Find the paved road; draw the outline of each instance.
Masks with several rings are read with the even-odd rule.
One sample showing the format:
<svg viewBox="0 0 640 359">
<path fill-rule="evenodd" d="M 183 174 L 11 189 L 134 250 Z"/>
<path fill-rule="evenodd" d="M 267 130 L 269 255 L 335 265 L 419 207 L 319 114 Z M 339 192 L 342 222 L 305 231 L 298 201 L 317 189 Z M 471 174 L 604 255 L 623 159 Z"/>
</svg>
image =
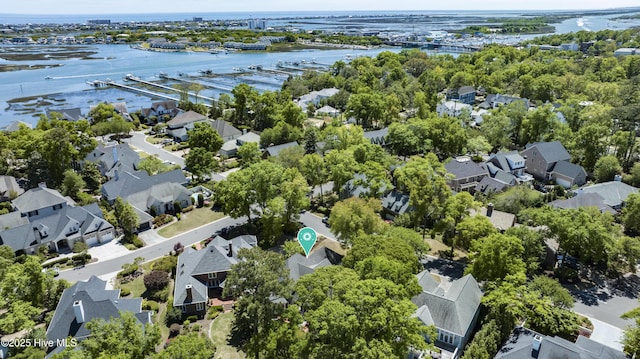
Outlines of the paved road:
<svg viewBox="0 0 640 359">
<path fill-rule="evenodd" d="M 123 264 L 132 263 L 136 257 L 143 257 L 146 262 L 158 258 L 167 254 L 172 250 L 174 245 L 178 242 L 185 246 L 189 246 L 202 240 L 207 238 L 217 231 L 229 226 L 240 224 L 246 222 L 246 218 L 236 219 L 226 217 L 215 222 L 210 223 L 188 232 L 179 235 L 160 243 L 153 245 L 144 247 L 120 257 L 109 260 L 92 263 L 78 269 L 74 269 L 66 270 L 61 272 L 59 278 L 74 282 L 87 279 L 92 275 L 100 276 L 106 274 L 116 272 L 121 270 Z"/>
<path fill-rule="evenodd" d="M 599 289 L 593 288 L 593 289 L 581 291 L 574 291 L 572 294 L 576 300 L 573 309 L 576 312 L 612 325 L 619 328 L 623 329 L 627 326 L 635 324 L 633 320 L 620 318 L 621 315 L 639 306 L 638 297 L 637 293 L 615 293 L 607 289 Z"/>
<path fill-rule="evenodd" d="M 123 142 L 128 142 L 133 146 L 143 151 L 152 155 L 157 155 L 160 160 L 172 162 L 178 164 L 183 168 L 185 166 L 183 158 L 175 154 L 170 152 L 163 149 L 161 145 L 155 145 L 148 143 L 145 139 L 146 135 L 142 132 L 132 132 L 132 137 L 127 139 L 123 139 Z"/>
<path fill-rule="evenodd" d="M 123 264 L 132 263 L 136 257 L 143 257 L 145 262 L 150 261 L 163 256 L 173 250 L 173 246 L 178 242 L 185 246 L 189 246 L 209 237 L 214 233 L 226 227 L 246 223 L 246 218 L 233 219 L 228 217 L 216 221 L 208 224 L 153 245 L 150 245 L 117 258 L 92 263 L 80 268 L 66 270 L 61 272 L 59 278 L 74 282 L 88 279 L 92 275 L 101 276 L 107 274 L 116 272 L 121 270 Z M 313 228 L 320 234 L 333 239 L 335 236 L 321 220 L 318 216 L 306 212 L 301 215 L 301 221 L 305 226 Z"/>
</svg>

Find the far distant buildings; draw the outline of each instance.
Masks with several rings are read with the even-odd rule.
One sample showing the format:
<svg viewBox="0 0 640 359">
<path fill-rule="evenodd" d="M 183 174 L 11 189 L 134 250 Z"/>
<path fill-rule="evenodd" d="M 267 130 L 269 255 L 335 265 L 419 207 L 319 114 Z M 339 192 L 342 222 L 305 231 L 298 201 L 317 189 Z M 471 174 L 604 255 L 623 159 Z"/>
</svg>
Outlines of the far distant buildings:
<svg viewBox="0 0 640 359">
<path fill-rule="evenodd" d="M 249 29 L 256 30 L 263 30 L 267 28 L 267 21 L 263 19 L 252 19 L 248 21 L 248 25 Z"/>
<path fill-rule="evenodd" d="M 87 20 L 87 24 L 90 25 L 109 25 L 111 24 L 111 20 L 107 19 L 96 19 L 92 20 Z"/>
</svg>

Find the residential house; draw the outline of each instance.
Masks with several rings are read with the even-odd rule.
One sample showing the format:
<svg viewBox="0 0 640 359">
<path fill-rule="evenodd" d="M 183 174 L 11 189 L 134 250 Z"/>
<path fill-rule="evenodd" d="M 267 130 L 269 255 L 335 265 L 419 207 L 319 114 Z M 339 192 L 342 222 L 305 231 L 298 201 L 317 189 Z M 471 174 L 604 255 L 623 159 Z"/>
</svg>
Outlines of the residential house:
<svg viewBox="0 0 640 359">
<path fill-rule="evenodd" d="M 4 176 L 3 174 L 0 178 L 0 202 L 11 200 L 24 193 L 24 189 L 20 187 L 17 181 L 16 181 L 15 177 L 11 176 Z"/>
<path fill-rule="evenodd" d="M 304 275 L 313 273 L 317 269 L 328 266 L 341 264 L 342 256 L 326 247 L 315 248 L 307 257 L 298 253 L 293 255 L 287 259 L 286 264 L 289 269 L 289 276 L 292 280 L 296 281 Z"/>
<path fill-rule="evenodd" d="M 432 325 L 436 326 L 437 338 L 430 338 L 438 348 L 455 354 L 463 349 L 470 338 L 478 317 L 480 309 L 480 304 L 483 294 L 475 278 L 471 275 L 467 275 L 450 283 L 444 280 L 440 284 L 433 278 L 431 273 L 425 270 L 417 275 L 418 281 L 424 292 L 411 299 L 418 308 L 414 315 L 425 325 Z M 447 289 L 443 282 L 450 285 Z"/>
<path fill-rule="evenodd" d="M 512 175 L 517 179 L 526 179 L 525 171 L 526 165 L 525 159 L 516 151 L 509 152 L 501 152 L 491 155 L 489 159 L 485 163 L 487 169 L 491 177 L 495 177 L 496 173 L 500 171 L 508 173 Z"/>
<path fill-rule="evenodd" d="M 63 249 L 72 249 L 76 241 L 83 241 L 89 246 L 107 242 L 113 239 L 115 235 L 115 228 L 104 219 L 100 209 L 96 203 L 78 208 L 70 198 L 63 197 L 58 191 L 47 188 L 43 182 L 38 188 L 31 189 L 12 201 L 14 212 L 0 216 L 0 222 L 3 226 L 0 232 L 0 245 L 4 244 L 9 246 L 17 253 L 34 254 L 40 246 L 46 246 L 52 251 L 59 251 Z"/>
<path fill-rule="evenodd" d="M 300 145 L 296 142 L 295 141 L 286 143 L 283 144 L 266 147 L 263 153 L 263 158 L 266 158 L 276 156 L 283 150 L 287 148 L 295 147 Z"/>
<path fill-rule="evenodd" d="M 139 325 L 152 324 L 152 311 L 142 310 L 142 298 L 120 298 L 120 289 L 111 290 L 107 289 L 107 282 L 92 275 L 87 281 L 80 281 L 63 291 L 52 318 L 46 332 L 46 339 L 52 342 L 53 346 L 49 348 L 49 356 L 64 350 L 64 346 L 59 346 L 64 340 L 70 337 L 80 341 L 88 338 L 91 334 L 86 324 L 95 319 L 101 319 L 108 321 L 121 317 L 122 313 L 132 313 Z"/>
<path fill-rule="evenodd" d="M 116 173 L 133 172 L 137 169 L 137 166 L 140 161 L 140 157 L 138 153 L 131 148 L 128 143 L 120 143 L 112 142 L 107 144 L 99 143 L 94 150 L 85 157 L 84 162 L 92 162 L 98 165 L 101 175 L 111 179 L 115 177 Z"/>
<path fill-rule="evenodd" d="M 150 176 L 145 171 L 116 173 L 116 176 L 102 186 L 101 191 L 103 198 L 112 204 L 118 196 L 133 206 L 140 218 L 140 225 L 139 229 L 142 230 L 150 228 L 151 216 L 162 214 L 174 210 L 174 202 L 179 202 L 181 207 L 184 208 L 192 204 L 191 199 L 192 192 L 183 185 L 188 182 L 181 169 L 171 171 Z"/>
<path fill-rule="evenodd" d="M 113 106 L 116 113 L 117 114 L 121 116 L 127 121 L 132 121 L 131 116 L 130 118 L 129 112 L 127 106 L 125 102 L 117 102 L 109 104 Z M 94 108 L 98 105 L 92 105 L 90 108 L 90 113 Z"/>
<path fill-rule="evenodd" d="M 604 198 L 598 193 L 582 193 L 571 198 L 566 199 L 562 200 L 556 200 L 549 203 L 550 207 L 565 209 L 573 208 L 577 208 L 596 207 L 600 212 L 605 213 L 616 214 L 618 212 L 604 202 Z"/>
<path fill-rule="evenodd" d="M 176 101 L 166 100 L 167 101 L 153 102 L 149 108 L 142 109 L 141 113 L 148 122 L 153 122 L 149 120 L 156 118 L 156 122 L 163 122 L 165 118 L 174 118 L 180 111 L 177 105 Z"/>
<path fill-rule="evenodd" d="M 445 164 L 446 171 L 454 176 L 446 181 L 451 188 L 455 192 L 467 191 L 473 193 L 475 192 L 477 186 L 483 178 L 487 177 L 488 175 L 487 171 L 469 158 L 457 158 L 451 160 Z"/>
<path fill-rule="evenodd" d="M 387 144 L 388 128 L 386 127 L 378 130 L 369 131 L 363 132 L 363 136 L 367 139 L 373 144 L 378 144 L 376 145 L 384 146 Z"/>
<path fill-rule="evenodd" d="M 223 120 L 215 120 L 211 122 L 212 126 L 220 136 L 224 142 L 230 141 L 236 139 L 242 135 L 243 135 L 243 132 L 239 130 L 227 122 Z"/>
<path fill-rule="evenodd" d="M 528 99 L 517 97 L 498 94 L 488 94 L 486 97 L 484 102 L 479 105 L 480 108 L 487 109 L 494 109 L 503 106 L 508 105 L 514 102 L 522 102 L 526 109 L 532 106 Z"/>
<path fill-rule="evenodd" d="M 337 117 L 340 115 L 340 111 L 330 106 L 326 105 L 322 107 L 315 111 L 314 115 L 317 116 L 324 116 Z"/>
<path fill-rule="evenodd" d="M 340 90 L 336 88 L 327 88 L 317 91 L 313 91 L 307 94 L 303 95 L 298 99 L 297 104 L 305 111 L 310 103 L 317 107 L 323 99 L 327 99 L 337 94 Z"/>
<path fill-rule="evenodd" d="M 502 192 L 508 188 L 517 184 L 515 176 L 503 171 L 497 171 L 494 177 L 487 176 L 482 178 L 482 180 L 476 185 L 475 191 L 480 192 L 485 194 Z"/>
<path fill-rule="evenodd" d="M 557 336 L 552 337 L 541 334 L 529 329 L 520 326 L 515 328 L 510 337 L 498 352 L 494 358 L 497 359 L 535 359 L 558 358 L 593 359 L 624 359 L 628 357 L 621 351 L 590 339 L 580 334 L 574 343 Z"/>
<path fill-rule="evenodd" d="M 188 111 L 186 112 L 182 112 L 175 116 L 174 118 L 167 122 L 167 133 L 171 136 L 177 141 L 186 141 L 188 137 L 187 131 L 194 128 L 195 123 L 206 122 L 209 120 L 206 116 L 193 111 Z"/>
<path fill-rule="evenodd" d="M 618 211 L 621 210 L 628 196 L 633 193 L 638 193 L 640 189 L 618 181 L 612 181 L 595 184 L 587 187 L 582 188 L 574 192 L 578 195 L 578 196 L 591 193 L 597 193 L 602 197 L 605 204 Z"/>
<path fill-rule="evenodd" d="M 586 181 L 586 173 L 582 167 L 574 164 L 570 164 L 571 156 L 562 144 L 557 140 L 552 142 L 540 142 L 527 145 L 521 155 L 526 158 L 526 171 L 540 181 L 551 181 L 566 188 L 570 188 L 574 185 L 583 185 Z"/>
<path fill-rule="evenodd" d="M 237 254 L 240 249 L 245 248 L 249 249 L 256 246 L 257 240 L 255 236 L 246 235 L 227 240 L 219 236 L 215 237 L 205 248 L 198 250 L 188 247 L 178 257 L 175 281 L 173 306 L 178 307 L 187 315 L 198 315 L 203 316 L 206 312 L 210 298 L 221 298 L 224 283 L 232 265 L 238 263 Z"/>
<path fill-rule="evenodd" d="M 46 116 L 49 118 L 53 118 L 53 114 L 55 113 L 59 114 L 58 118 L 66 121 L 75 122 L 80 120 L 85 119 L 81 112 L 81 108 L 77 107 L 76 108 L 58 109 L 48 109 L 46 112 Z"/>
<path fill-rule="evenodd" d="M 475 103 L 476 91 L 474 87 L 470 86 L 463 86 L 456 89 L 449 89 L 446 94 L 446 100 L 450 101 L 454 100 L 465 104 L 472 105 Z"/>
<path fill-rule="evenodd" d="M 28 128 L 32 128 L 32 125 L 28 123 L 21 121 L 12 121 L 12 122 L 5 126 L 0 128 L 0 132 L 1 131 L 9 133 L 15 132 L 19 130 L 21 126 L 24 126 Z"/>
<path fill-rule="evenodd" d="M 257 143 L 259 146 L 260 140 L 260 135 L 252 132 L 247 132 L 239 137 L 225 142 L 219 151 L 220 155 L 224 157 L 232 157 L 236 156 L 238 148 L 246 143 Z"/>
<path fill-rule="evenodd" d="M 376 180 L 371 180 L 364 174 L 360 173 L 356 173 L 351 180 L 350 180 L 344 185 L 340 194 L 342 198 L 349 198 L 354 197 L 365 198 L 374 196 L 379 198 L 379 195 L 386 193 L 390 190 L 384 182 Z"/>
<path fill-rule="evenodd" d="M 392 220 L 397 216 L 408 212 L 412 210 L 409 202 L 410 202 L 409 196 L 397 190 L 393 190 L 382 198 L 382 206 L 385 219 Z"/>
<path fill-rule="evenodd" d="M 465 103 L 460 102 L 456 101 L 444 101 L 437 104 L 436 109 L 437 114 L 440 116 L 458 117 L 466 110 L 470 115 L 472 111 L 472 106 Z"/>
<path fill-rule="evenodd" d="M 516 225 L 516 216 L 513 214 L 496 210 L 494 209 L 494 205 L 490 202 L 486 207 L 482 207 L 478 210 L 471 210 L 470 215 L 473 216 L 479 215 L 487 217 L 492 224 L 498 231 L 503 232 L 512 227 Z"/>
</svg>

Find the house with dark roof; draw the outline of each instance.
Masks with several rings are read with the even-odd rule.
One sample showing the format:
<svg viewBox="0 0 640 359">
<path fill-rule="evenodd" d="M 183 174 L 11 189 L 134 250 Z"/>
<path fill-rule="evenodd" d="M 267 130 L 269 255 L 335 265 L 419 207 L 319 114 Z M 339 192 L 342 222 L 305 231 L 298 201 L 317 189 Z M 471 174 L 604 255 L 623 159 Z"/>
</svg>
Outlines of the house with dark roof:
<svg viewBox="0 0 640 359">
<path fill-rule="evenodd" d="M 283 150 L 287 148 L 295 147 L 300 145 L 297 142 L 293 141 L 294 142 L 290 142 L 278 145 L 270 146 L 265 148 L 263 154 L 263 158 L 266 158 L 276 156 Z"/>
<path fill-rule="evenodd" d="M 471 335 L 480 311 L 480 304 L 483 294 L 477 282 L 472 275 L 467 275 L 450 283 L 445 280 L 438 283 L 428 271 L 423 271 L 417 275 L 418 282 L 423 289 L 422 293 L 414 297 L 412 301 L 418 308 L 414 315 L 425 325 L 432 325 L 436 327 L 437 337 L 428 339 L 435 340 L 434 344 L 438 347 L 447 351 L 455 353 L 463 349 Z"/>
<path fill-rule="evenodd" d="M 4 176 L 0 176 L 0 202 L 7 201 L 12 199 L 24 193 L 24 189 L 19 186 L 15 177 L 11 176 L 6 176 L 2 175 Z"/>
<path fill-rule="evenodd" d="M 87 155 L 84 160 L 86 162 L 92 162 L 98 165 L 101 174 L 109 179 L 115 178 L 116 173 L 133 172 L 137 169 L 137 166 L 141 159 L 138 153 L 131 148 L 128 143 L 119 143 L 113 142 L 108 144 L 99 143 L 94 150 Z"/>
<path fill-rule="evenodd" d="M 490 202 L 486 207 L 482 207 L 477 210 L 472 209 L 469 214 L 472 216 L 486 216 L 494 227 L 499 231 L 503 232 L 512 227 L 516 225 L 516 215 L 509 213 L 500 211 L 494 209 L 494 205 Z"/>
<path fill-rule="evenodd" d="M 526 158 L 526 171 L 540 181 L 550 181 L 569 189 L 574 185 L 583 185 L 586 181 L 586 171 L 580 166 L 570 163 L 571 159 L 570 155 L 563 145 L 557 140 L 552 142 L 539 142 L 527 145 L 521 153 L 522 156 Z"/>
<path fill-rule="evenodd" d="M 76 108 L 58 109 L 49 109 L 46 111 L 46 115 L 48 118 L 52 118 L 54 113 L 61 115 L 57 118 L 67 121 L 74 122 L 85 119 L 81 112 L 81 108 L 77 107 Z"/>
<path fill-rule="evenodd" d="M 446 171 L 454 176 L 446 181 L 453 191 L 459 192 L 464 191 L 474 193 L 478 184 L 484 178 L 488 176 L 488 172 L 478 164 L 468 158 L 457 158 L 451 160 L 445 164 Z"/>
<path fill-rule="evenodd" d="M 494 358 L 497 359 L 544 359 L 561 358 L 584 359 L 623 359 L 627 358 L 623 352 L 599 343 L 581 335 L 577 338 L 575 342 L 571 342 L 557 336 L 552 337 L 544 335 L 523 327 L 516 327 L 510 337 L 500 349 Z"/>
<path fill-rule="evenodd" d="M 363 136 L 373 144 L 376 144 L 381 146 L 385 146 L 387 143 L 386 139 L 388 135 L 388 128 L 386 127 L 378 130 L 369 131 L 363 132 Z"/>
<path fill-rule="evenodd" d="M 292 280 L 296 281 L 304 275 L 313 273 L 317 269 L 328 266 L 341 264 L 342 256 L 327 247 L 321 247 L 314 250 L 306 257 L 298 253 L 296 253 L 286 260 L 286 265 L 289 270 L 289 276 Z"/>
<path fill-rule="evenodd" d="M 590 193 L 598 193 L 603 199 L 604 204 L 616 210 L 621 210 L 628 196 L 633 193 L 638 193 L 640 189 L 618 181 L 610 181 L 596 184 L 579 189 L 575 192 L 578 196 Z"/>
<path fill-rule="evenodd" d="M 485 194 L 494 193 L 498 193 L 503 191 L 512 186 L 516 185 L 515 175 L 514 176 L 502 171 L 497 173 L 495 177 L 488 176 L 483 178 L 476 186 L 475 191 L 480 192 Z"/>
<path fill-rule="evenodd" d="M 28 123 L 21 121 L 12 121 L 12 122 L 5 126 L 0 128 L 1 131 L 10 133 L 15 132 L 19 130 L 21 126 L 24 126 L 28 128 L 32 128 L 32 125 Z"/>
<path fill-rule="evenodd" d="M 46 332 L 46 338 L 54 344 L 49 355 L 65 348 L 56 346 L 69 337 L 81 341 L 89 337 L 91 333 L 85 325 L 95 319 L 102 319 L 108 321 L 119 317 L 125 312 L 132 313 L 139 325 L 152 324 L 152 311 L 142 310 L 142 298 L 120 298 L 120 289 L 112 290 L 107 289 L 107 282 L 95 276 L 91 276 L 88 281 L 81 281 L 64 290 Z"/>
<path fill-rule="evenodd" d="M 475 103 L 476 91 L 474 87 L 470 86 L 464 86 L 454 89 L 449 89 L 446 93 L 446 100 L 450 101 L 455 100 L 465 104 L 473 105 Z"/>
<path fill-rule="evenodd" d="M 4 215 L 0 215 L 0 221 L 3 225 L 0 235 L 0 245 L 8 245 L 17 253 L 34 254 L 40 246 L 46 246 L 52 251 L 59 251 L 63 249 L 72 249 L 76 241 L 83 241 L 89 246 L 107 242 L 113 239 L 115 235 L 115 228 L 104 219 L 101 211 L 96 203 L 77 208 L 72 200 L 64 197 L 57 191 L 49 188 L 43 183 L 37 188 L 31 189 L 15 199 L 12 203 L 15 211 Z"/>
<path fill-rule="evenodd" d="M 178 257 L 175 281 L 173 307 L 179 307 L 184 314 L 204 316 L 210 299 L 221 297 L 224 283 L 232 265 L 238 263 L 237 254 L 240 249 L 245 248 L 249 249 L 255 247 L 257 243 L 256 237 L 251 235 L 244 235 L 228 240 L 217 235 L 204 249 L 196 250 L 188 246 Z"/>
<path fill-rule="evenodd" d="M 178 142 L 182 141 L 186 141 L 188 137 L 187 131 L 194 128 L 195 123 L 203 122 L 207 122 L 208 118 L 204 115 L 198 113 L 194 111 L 188 111 L 186 112 L 182 112 L 176 115 L 174 118 L 167 122 L 167 133 L 174 138 Z"/>
<path fill-rule="evenodd" d="M 595 193 L 582 193 L 573 197 L 567 199 L 561 200 L 556 200 L 549 203 L 549 206 L 562 209 L 596 207 L 600 212 L 605 213 L 616 214 L 618 212 L 604 202 L 604 198 L 599 194 L 594 192 Z"/>
<path fill-rule="evenodd" d="M 150 216 L 143 213 L 154 213 L 157 215 L 172 211 L 174 202 L 178 201 L 183 209 L 191 204 L 191 198 L 192 192 L 183 185 L 188 182 L 181 169 L 175 170 L 150 176 L 144 171 L 117 173 L 115 177 L 101 186 L 101 192 L 104 199 L 112 204 L 118 196 L 132 205 L 138 214 L 143 216 L 140 220 L 141 225 L 151 220 Z"/>
<path fill-rule="evenodd" d="M 394 189 L 387 194 L 382 198 L 382 207 L 385 219 L 392 220 L 397 216 L 408 212 L 412 210 L 410 204 L 409 195 L 403 193 L 399 191 Z"/>
<path fill-rule="evenodd" d="M 369 179 L 364 173 L 356 173 L 351 180 L 348 181 L 343 187 L 340 194 L 341 198 L 347 198 L 356 197 L 363 198 L 374 197 L 379 198 L 380 195 L 388 192 L 391 188 L 387 188 L 387 184 L 382 181 L 378 181 L 375 179 Z"/>
<path fill-rule="evenodd" d="M 486 167 L 493 178 L 498 170 L 511 174 L 517 178 L 524 178 L 526 165 L 525 159 L 516 151 L 509 152 L 501 152 L 494 154 L 484 163 L 493 165 Z"/>
</svg>

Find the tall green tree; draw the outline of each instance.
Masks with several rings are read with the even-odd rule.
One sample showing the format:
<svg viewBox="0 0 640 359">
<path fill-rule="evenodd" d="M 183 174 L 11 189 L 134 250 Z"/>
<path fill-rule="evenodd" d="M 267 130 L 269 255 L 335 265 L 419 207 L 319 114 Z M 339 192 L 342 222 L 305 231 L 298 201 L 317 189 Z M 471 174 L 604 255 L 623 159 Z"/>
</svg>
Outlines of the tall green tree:
<svg viewBox="0 0 640 359">
<path fill-rule="evenodd" d="M 69 169 L 64 172 L 63 181 L 61 187 L 61 193 L 65 196 L 69 196 L 77 201 L 79 198 L 79 194 L 86 186 L 86 184 L 82 177 L 73 170 Z"/>
<path fill-rule="evenodd" d="M 271 299 L 276 298 L 290 299 L 292 291 L 292 284 L 289 278 L 289 273 L 282 256 L 276 253 L 264 251 L 259 248 L 241 249 L 238 253 L 238 263 L 234 264 L 226 280 L 224 295 L 236 298 L 235 314 L 232 332 L 232 336 L 241 342 L 246 353 L 257 359 L 268 341 L 271 333 L 275 328 L 278 317 L 285 312 L 285 306 L 279 303 L 274 303 Z"/>
<path fill-rule="evenodd" d="M 237 152 L 239 159 L 240 164 L 243 169 L 251 165 L 260 161 L 261 157 L 261 153 L 259 149 L 258 144 L 254 142 L 247 142 L 240 146 Z"/>
<path fill-rule="evenodd" d="M 471 250 L 472 252 L 470 256 L 472 263 L 465 271 L 471 274 L 479 281 L 498 281 L 505 280 L 507 277 L 524 279 L 526 270 L 525 264 L 521 257 L 524 250 L 522 243 L 517 237 L 500 234 L 494 234 L 490 236 L 478 239 L 472 242 Z"/>
<path fill-rule="evenodd" d="M 337 203 L 334 205 L 329 218 L 329 224 L 343 246 L 350 246 L 354 238 L 360 234 L 369 234 L 381 232 L 384 227 L 384 223 L 377 212 L 381 210 L 381 205 L 379 201 L 375 199 L 366 200 L 354 197 Z"/>
<path fill-rule="evenodd" d="M 640 194 L 635 193 L 628 196 L 623 211 L 623 215 L 622 217 L 625 230 L 628 233 L 636 235 L 640 234 Z"/>
<path fill-rule="evenodd" d="M 213 157 L 213 153 L 202 147 L 194 147 L 196 148 L 191 148 L 185 160 L 185 165 L 194 176 L 201 178 L 204 176 L 209 175 L 218 168 L 218 164 L 217 160 Z"/>
<path fill-rule="evenodd" d="M 134 235 L 133 234 L 139 224 L 139 218 L 134 209 L 128 202 L 124 201 L 121 197 L 117 197 L 114 203 L 115 214 L 119 225 L 123 230 L 126 236 Z"/>
<path fill-rule="evenodd" d="M 194 128 L 188 131 L 189 145 L 192 149 L 195 148 L 202 148 L 214 154 L 220 149 L 223 144 L 223 140 L 215 129 L 207 122 L 200 122 L 194 124 Z"/>
</svg>

